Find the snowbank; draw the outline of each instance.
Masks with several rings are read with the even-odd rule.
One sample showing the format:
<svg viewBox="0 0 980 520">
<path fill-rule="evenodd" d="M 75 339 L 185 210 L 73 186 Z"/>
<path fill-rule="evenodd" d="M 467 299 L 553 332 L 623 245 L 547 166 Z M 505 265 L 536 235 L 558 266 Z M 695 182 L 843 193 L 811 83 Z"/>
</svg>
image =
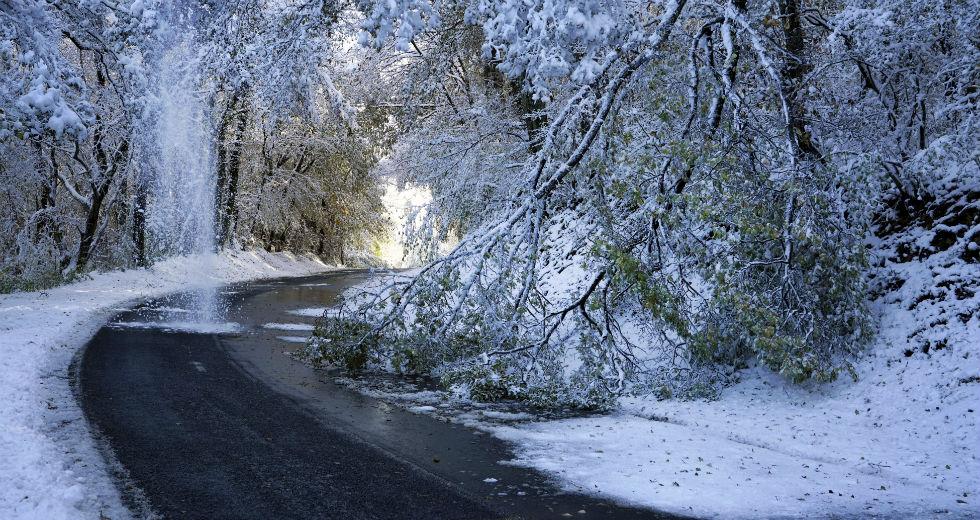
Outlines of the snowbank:
<svg viewBox="0 0 980 520">
<path fill-rule="evenodd" d="M 74 354 L 113 314 L 133 300 L 159 296 L 171 292 L 262 278 L 310 275 L 327 270 L 328 266 L 311 257 L 256 251 L 244 251 L 205 256 L 176 258 L 158 263 L 151 268 L 94 274 L 90 279 L 46 291 L 0 295 L 0 473 L 0 518 L 7 520 L 21 519 L 72 520 L 106 517 L 116 520 L 130 516 L 112 482 L 69 387 L 68 368 Z"/>
<path fill-rule="evenodd" d="M 494 429 L 496 436 L 517 443 L 516 464 L 538 468 L 554 475 L 566 489 L 609 496 L 628 503 L 708 517 L 738 518 L 862 515 L 914 517 L 976 517 L 980 475 L 976 444 L 980 438 L 975 419 L 978 400 L 966 398 L 966 390 L 945 400 L 924 382 L 921 393 L 902 394 L 893 385 L 859 384 L 843 392 L 806 393 L 759 371 L 714 402 L 625 402 L 620 412 L 609 416 L 546 422 Z"/>
<path fill-rule="evenodd" d="M 608 496 L 625 502 L 700 516 L 731 518 L 841 516 L 980 518 L 980 311 L 980 273 L 973 265 L 956 260 L 952 252 L 887 267 L 905 283 L 886 291 L 876 302 L 880 329 L 877 339 L 855 363 L 858 381 L 845 377 L 832 385 L 799 387 L 762 368 L 741 372 L 741 382 L 729 388 L 715 401 L 658 401 L 650 397 L 624 400 L 614 415 L 493 428 L 497 436 L 517 443 L 516 464 L 538 468 L 554 475 L 567 489 Z M 956 279 L 958 289 L 938 290 Z"/>
</svg>

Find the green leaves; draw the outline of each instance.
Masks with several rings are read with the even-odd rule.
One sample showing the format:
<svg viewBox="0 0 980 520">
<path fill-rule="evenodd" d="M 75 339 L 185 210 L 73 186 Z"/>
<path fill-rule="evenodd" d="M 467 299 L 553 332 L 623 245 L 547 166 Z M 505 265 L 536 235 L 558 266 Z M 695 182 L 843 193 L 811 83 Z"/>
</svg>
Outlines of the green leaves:
<svg viewBox="0 0 980 520">
<path fill-rule="evenodd" d="M 334 317 L 325 317 L 317 325 L 314 335 L 306 349 L 306 356 L 316 364 L 336 364 L 344 367 L 351 373 L 356 373 L 366 368 L 371 360 L 377 360 L 373 355 L 378 339 L 373 332 L 371 327 L 366 323 L 346 318 Z"/>
</svg>

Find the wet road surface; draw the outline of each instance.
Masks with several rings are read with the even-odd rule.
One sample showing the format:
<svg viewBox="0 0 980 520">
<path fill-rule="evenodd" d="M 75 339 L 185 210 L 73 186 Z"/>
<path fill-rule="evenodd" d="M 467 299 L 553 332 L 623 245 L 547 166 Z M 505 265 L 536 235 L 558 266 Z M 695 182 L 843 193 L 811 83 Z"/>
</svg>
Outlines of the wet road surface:
<svg viewBox="0 0 980 520">
<path fill-rule="evenodd" d="M 179 322 L 187 294 L 151 301 L 117 316 L 110 325 L 102 329 L 87 346 L 74 370 L 80 402 L 111 458 L 118 462 L 121 487 L 136 512 L 178 519 L 403 519 L 592 518 L 612 519 L 673 518 L 660 513 L 614 505 L 600 499 L 561 492 L 540 473 L 499 463 L 512 458 L 506 444 L 479 431 L 402 410 L 335 384 L 332 378 L 290 358 L 287 352 L 302 347 L 297 338 L 310 332 L 263 327 L 271 323 L 312 324 L 315 318 L 298 316 L 288 311 L 330 305 L 343 289 L 366 278 L 366 272 L 350 271 L 298 279 L 258 282 L 229 287 L 221 295 L 229 304 L 228 320 L 239 324 L 234 333 L 192 333 L 164 327 L 140 328 L 131 324 L 159 320 Z"/>
</svg>

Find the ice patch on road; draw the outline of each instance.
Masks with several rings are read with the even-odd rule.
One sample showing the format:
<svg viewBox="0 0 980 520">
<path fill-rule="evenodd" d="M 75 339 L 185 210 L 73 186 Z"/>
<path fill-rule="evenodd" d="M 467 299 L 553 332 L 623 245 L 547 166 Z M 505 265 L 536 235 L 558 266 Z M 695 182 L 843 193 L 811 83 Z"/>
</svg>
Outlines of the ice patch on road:
<svg viewBox="0 0 980 520">
<path fill-rule="evenodd" d="M 297 316 L 310 317 L 320 317 L 325 315 L 330 317 L 334 317 L 338 315 L 338 310 L 324 307 L 313 307 L 311 308 L 302 308 L 288 311 L 289 314 Z"/>
<path fill-rule="evenodd" d="M 276 336 L 279 340 L 291 343 L 306 343 L 309 338 L 305 336 Z"/>
<path fill-rule="evenodd" d="M 323 315 L 327 308 L 323 307 L 313 307 L 311 308 L 304 308 L 292 310 L 288 311 L 288 314 L 299 316 L 310 317 L 318 317 Z"/>
<path fill-rule="evenodd" d="M 288 323 L 271 322 L 262 325 L 262 328 L 292 331 L 314 331 L 314 325 L 299 323 Z"/>
<path fill-rule="evenodd" d="M 239 332 L 243 329 L 240 324 L 232 322 L 204 322 L 182 321 L 157 321 L 142 322 L 129 321 L 109 323 L 109 326 L 115 328 L 160 329 L 170 332 L 175 332 L 209 334 L 223 334 Z"/>
</svg>

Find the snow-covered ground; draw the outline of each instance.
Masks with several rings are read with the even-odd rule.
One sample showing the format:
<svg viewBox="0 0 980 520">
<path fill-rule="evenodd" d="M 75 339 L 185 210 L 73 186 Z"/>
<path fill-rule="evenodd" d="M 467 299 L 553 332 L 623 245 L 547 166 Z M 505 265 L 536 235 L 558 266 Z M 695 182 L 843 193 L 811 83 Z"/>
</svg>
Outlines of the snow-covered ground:
<svg viewBox="0 0 980 520">
<path fill-rule="evenodd" d="M 508 463 L 534 467 L 553 475 L 564 488 L 610 497 L 628 503 L 708 517 L 901 516 L 952 518 L 979 516 L 980 463 L 978 459 L 980 398 L 980 294 L 960 291 L 958 296 L 921 298 L 946 279 L 966 280 L 964 287 L 975 287 L 980 273 L 950 273 L 943 258 L 895 266 L 905 285 L 886 293 L 875 304 L 881 318 L 879 337 L 854 364 L 860 380 L 843 379 L 831 385 L 798 387 L 761 368 L 742 372 L 741 381 L 712 402 L 626 398 L 613 413 L 601 416 L 545 421 L 515 410 L 472 404 L 461 413 L 442 393 L 427 391 L 394 399 L 416 413 L 455 414 L 455 419 L 515 443 L 516 458 Z M 0 518 L 84 519 L 129 517 L 68 387 L 68 365 L 79 347 L 114 313 L 129 302 L 174 291 L 259 278 L 308 274 L 328 269 L 318 261 L 281 254 L 243 251 L 214 258 L 183 258 L 162 262 L 151 269 L 113 272 L 49 291 L 0 296 L 0 451 Z M 217 266 L 212 277 L 198 277 L 204 264 Z M 322 313 L 324 309 L 303 309 L 302 315 Z"/>
<path fill-rule="evenodd" d="M 743 371 L 740 383 L 725 390 L 720 399 L 709 401 L 656 400 L 652 398 L 627 398 L 612 415 L 492 428 L 497 436 L 517 443 L 516 464 L 539 468 L 556 476 L 566 488 L 605 495 L 627 502 L 699 516 L 756 518 L 762 516 L 807 517 L 829 515 L 974 518 L 980 516 L 980 318 L 979 273 L 948 255 L 937 255 L 925 261 L 891 265 L 892 273 L 906 283 L 887 292 L 874 303 L 880 319 L 878 337 L 855 363 L 857 383 L 845 375 L 832 385 L 796 386 L 765 369 Z M 954 280 L 965 289 L 936 292 L 946 280 Z"/>
<path fill-rule="evenodd" d="M 629 400 L 613 415 L 494 428 L 495 434 L 518 445 L 516 464 L 540 468 L 556 476 L 567 489 L 603 494 L 631 503 L 701 516 L 757 518 L 762 516 L 869 515 L 913 517 L 974 517 L 979 514 L 980 475 L 977 384 L 959 384 L 961 374 L 978 373 L 975 359 L 964 360 L 961 369 L 943 370 L 957 359 L 893 361 L 891 368 L 885 355 L 862 360 L 862 381 L 852 385 L 843 384 L 819 392 L 794 388 L 764 370 L 753 371 L 716 401 L 679 401 Z M 945 374 L 947 381 L 928 380 L 929 376 Z M 885 383 L 890 376 L 901 383 Z"/>
<path fill-rule="evenodd" d="M 159 296 L 171 292 L 262 278 L 309 275 L 330 268 L 312 257 L 257 251 L 247 251 L 205 256 L 175 258 L 158 263 L 151 268 L 95 274 L 88 279 L 46 291 L 0 295 L 0 469 L 0 518 L 7 520 L 23 519 L 68 520 L 109 518 L 116 520 L 130 516 L 113 484 L 70 388 L 68 372 L 72 357 L 113 314 L 135 300 Z"/>
<path fill-rule="evenodd" d="M 486 430 L 515 444 L 516 457 L 507 463 L 536 468 L 553 476 L 565 489 L 605 496 L 627 503 L 696 516 L 723 518 L 808 517 L 978 518 L 980 512 L 980 315 L 980 272 L 949 254 L 889 266 L 880 273 L 906 282 L 892 285 L 873 304 L 879 319 L 879 335 L 854 363 L 858 381 L 845 375 L 832 385 L 795 385 L 764 368 L 741 371 L 739 383 L 724 390 L 719 399 L 687 401 L 636 397 L 624 399 L 612 414 L 559 420 L 501 421 L 492 410 L 444 394 L 360 388 L 364 393 L 391 400 L 417 413 L 433 414 Z"/>
<path fill-rule="evenodd" d="M 855 363 L 857 383 L 846 376 L 832 385 L 799 387 L 762 368 L 742 372 L 740 383 L 725 390 L 720 399 L 712 401 L 687 401 L 634 398 L 624 400 L 615 413 L 606 416 L 493 427 L 494 433 L 517 446 L 516 464 L 538 468 L 554 475 L 567 489 L 606 495 L 626 502 L 700 516 L 756 518 L 762 516 L 808 517 L 829 515 L 974 518 L 980 515 L 980 428 L 980 318 L 979 273 L 943 254 L 924 261 L 892 265 L 893 274 L 905 284 L 884 294 L 875 304 L 880 319 L 878 338 Z M 966 290 L 937 291 L 950 279 Z"/>
</svg>

